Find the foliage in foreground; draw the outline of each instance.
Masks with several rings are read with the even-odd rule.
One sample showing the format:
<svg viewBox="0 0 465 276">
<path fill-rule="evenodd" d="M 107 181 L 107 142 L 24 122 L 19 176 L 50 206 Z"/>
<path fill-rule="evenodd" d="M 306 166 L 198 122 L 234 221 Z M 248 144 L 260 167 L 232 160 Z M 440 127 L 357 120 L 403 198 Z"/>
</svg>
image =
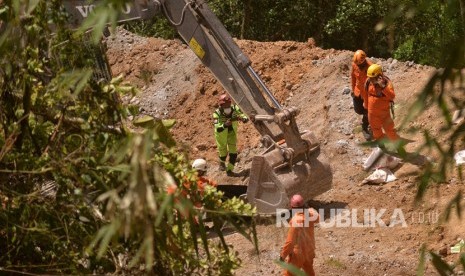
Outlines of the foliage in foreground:
<svg viewBox="0 0 465 276">
<path fill-rule="evenodd" d="M 196 175 L 190 170 L 187 156 L 177 151 L 175 142 L 169 134 L 170 121 L 152 120 L 141 128 L 130 124 L 129 117 L 138 115 L 137 108 L 123 103 L 121 97 L 130 97 L 137 91 L 118 77 L 107 83 L 93 78 L 94 54 L 98 47 L 83 41 L 84 35 L 67 31 L 59 5 L 61 1 L 3 1 L 0 7 L 1 34 L 0 39 L 0 203 L 0 267 L 5 272 L 64 273 L 100 273 L 131 270 L 143 270 L 165 275 L 192 274 L 230 274 L 240 263 L 233 249 L 225 243 L 220 228 L 228 221 L 243 235 L 255 243 L 254 227 L 233 215 L 239 213 L 251 215 L 254 211 L 241 201 L 224 201 L 220 192 L 209 188 L 201 199 L 196 190 Z M 209 238 L 201 216 L 210 210 L 216 210 L 208 215 L 218 239 Z M 96 12 L 92 20 L 115 17 L 117 11 L 107 8 Z M 167 194 L 168 185 L 180 186 L 174 193 Z M 100 20 L 94 33 L 101 33 L 104 26 Z M 184 188 L 185 181 L 191 183 L 189 191 Z M 194 202 L 200 202 L 203 208 L 194 208 Z"/>
<path fill-rule="evenodd" d="M 424 20 L 429 17 L 433 18 L 438 24 L 426 32 L 416 34 L 424 41 L 428 40 L 431 46 L 424 45 L 417 49 L 418 45 L 409 50 L 425 54 L 438 61 L 444 68 L 436 70 L 414 103 L 409 107 L 409 111 L 402 123 L 401 127 L 413 133 L 420 133 L 423 139 L 422 143 L 414 153 L 406 153 L 405 158 L 422 154 L 427 154 L 438 158 L 432 162 L 428 162 L 418 180 L 418 188 L 416 198 L 416 203 L 425 200 L 426 192 L 433 187 L 444 184 L 452 177 L 457 177 L 463 183 L 463 168 L 455 165 L 454 154 L 465 147 L 465 120 L 455 124 L 452 119 L 453 112 L 465 109 L 465 78 L 463 69 L 465 65 L 465 1 L 448 1 L 444 3 L 426 0 L 418 3 L 407 1 L 400 6 L 392 9 L 393 13 L 384 20 L 381 25 L 387 28 L 393 28 L 400 17 L 406 17 L 405 21 L 424 28 L 428 25 Z M 428 250 L 426 243 L 420 249 L 420 260 L 418 266 L 417 275 L 425 275 L 426 265 L 429 261 L 440 275 L 452 275 L 460 270 L 465 270 L 465 252 L 461 253 L 453 263 L 448 263 L 433 250 Z M 430 108 L 437 108 L 440 112 L 443 123 L 440 129 L 416 128 L 409 128 L 408 125 Z M 451 195 L 450 200 L 443 212 L 441 222 L 447 222 L 455 212 L 460 222 L 464 220 L 462 211 L 465 203 L 463 199 L 463 189 L 460 189 L 455 195 Z M 400 11 L 407 11 L 411 14 L 407 16 Z"/>
</svg>

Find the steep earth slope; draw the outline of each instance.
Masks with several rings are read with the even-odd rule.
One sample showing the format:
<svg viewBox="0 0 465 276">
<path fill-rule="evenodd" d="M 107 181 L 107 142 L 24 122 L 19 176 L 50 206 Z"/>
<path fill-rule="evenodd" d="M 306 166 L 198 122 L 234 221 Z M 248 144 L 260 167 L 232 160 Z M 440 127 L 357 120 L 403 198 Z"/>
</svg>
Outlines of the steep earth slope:
<svg viewBox="0 0 465 276">
<path fill-rule="evenodd" d="M 455 215 L 449 223 L 437 223 L 439 214 L 451 198 L 464 186 L 454 174 L 444 184 L 431 190 L 423 203 L 414 205 L 416 185 L 426 154 L 417 160 L 405 163 L 394 172 L 399 180 L 383 185 L 358 185 L 368 174 L 361 165 L 372 149 L 360 145 L 363 140 L 359 127 L 361 118 L 353 112 L 351 96 L 343 93 L 345 87 L 350 85 L 350 62 L 354 52 L 318 49 L 310 38 L 307 43 L 285 41 L 272 43 L 238 40 L 238 44 L 250 58 L 253 66 L 279 101 L 286 106 L 297 106 L 301 111 L 298 120 L 299 128 L 313 131 L 321 142 L 322 150 L 331 162 L 334 174 L 333 189 L 315 199 L 314 205 L 330 213 L 330 209 L 346 209 L 363 221 L 363 211 L 373 209 L 377 214 L 386 208 L 381 218 L 387 225 L 396 208 L 401 210 L 406 222 L 405 228 L 399 225 L 388 227 L 348 227 L 333 225 L 321 225 L 316 229 L 317 257 L 314 264 L 318 275 L 415 275 L 421 246 L 424 242 L 428 248 L 440 253 L 452 262 L 457 256 L 450 253 L 449 247 L 465 237 L 465 220 L 458 220 Z M 210 162 L 209 175 L 222 183 L 246 184 L 248 179 L 227 177 L 218 171 L 216 149 L 213 137 L 211 115 L 216 107 L 217 96 L 224 91 L 214 77 L 200 63 L 188 47 L 180 42 L 140 37 L 119 28 L 117 32 L 107 40 L 109 61 L 114 75 L 125 74 L 126 78 L 141 88 L 142 93 L 130 101 L 139 105 L 144 113 L 163 118 L 174 118 L 178 121 L 172 132 L 193 158 L 204 157 Z M 260 254 L 255 253 L 251 244 L 236 233 L 229 235 L 228 240 L 239 253 L 244 265 L 238 270 L 237 275 L 277 275 L 282 272 L 274 262 L 284 241 L 287 228 L 276 227 L 274 220 L 258 226 Z M 400 123 L 435 68 L 389 59 L 371 59 L 382 65 L 393 82 L 396 90 L 396 126 Z M 439 136 L 442 123 L 437 109 L 430 108 L 416 120 L 399 131 L 401 136 L 413 141 L 407 145 L 407 151 L 413 151 L 422 141 L 420 134 L 410 133 L 411 128 L 420 127 L 426 128 Z M 250 123 L 239 127 L 240 168 L 250 168 L 251 156 L 260 151 L 258 133 Z M 427 264 L 427 275 L 436 275 L 430 264 Z M 426 156 L 433 160 L 436 156 Z M 445 136 L 442 141 L 447 144 Z"/>
</svg>

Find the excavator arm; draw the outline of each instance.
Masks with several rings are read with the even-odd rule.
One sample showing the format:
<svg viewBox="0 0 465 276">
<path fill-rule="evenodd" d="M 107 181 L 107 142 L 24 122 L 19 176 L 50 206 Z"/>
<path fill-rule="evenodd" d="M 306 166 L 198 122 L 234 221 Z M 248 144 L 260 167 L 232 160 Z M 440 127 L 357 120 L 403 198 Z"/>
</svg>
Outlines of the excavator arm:
<svg viewBox="0 0 465 276">
<path fill-rule="evenodd" d="M 222 24 L 203 0 L 138 0 L 127 3 L 121 13 L 119 21 L 133 20 L 150 18 L 160 13 L 164 15 L 200 60 L 213 74 L 240 108 L 251 118 L 255 127 L 262 136 L 262 142 L 269 147 L 264 152 L 253 159 L 247 193 L 247 198 L 249 202 L 257 206 L 257 210 L 261 213 L 274 213 L 277 208 L 286 208 L 290 197 L 296 193 L 302 194 L 304 198 L 309 199 L 330 189 L 332 180 L 332 174 L 330 166 L 325 162 L 320 154 L 319 142 L 311 132 L 305 131 L 301 133 L 296 123 L 296 117 L 299 112 L 297 108 L 283 108 L 251 66 L 251 62 L 238 46 Z M 75 0 L 64 1 L 65 7 L 70 15 L 71 26 L 78 26 L 89 14 L 99 1 Z"/>
</svg>

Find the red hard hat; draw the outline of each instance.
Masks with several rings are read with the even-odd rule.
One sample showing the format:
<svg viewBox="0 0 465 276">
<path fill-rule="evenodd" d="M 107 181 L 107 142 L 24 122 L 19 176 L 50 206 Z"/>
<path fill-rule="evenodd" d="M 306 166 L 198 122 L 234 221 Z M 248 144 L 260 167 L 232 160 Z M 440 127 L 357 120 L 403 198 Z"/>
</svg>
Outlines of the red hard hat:
<svg viewBox="0 0 465 276">
<path fill-rule="evenodd" d="M 291 208 L 296 208 L 303 207 L 304 203 L 304 199 L 300 194 L 296 194 L 294 195 L 293 195 L 290 201 Z"/>
<path fill-rule="evenodd" d="M 223 94 L 219 96 L 219 100 L 218 101 L 219 105 L 230 105 L 231 103 L 231 99 L 229 95 L 227 94 Z"/>
</svg>

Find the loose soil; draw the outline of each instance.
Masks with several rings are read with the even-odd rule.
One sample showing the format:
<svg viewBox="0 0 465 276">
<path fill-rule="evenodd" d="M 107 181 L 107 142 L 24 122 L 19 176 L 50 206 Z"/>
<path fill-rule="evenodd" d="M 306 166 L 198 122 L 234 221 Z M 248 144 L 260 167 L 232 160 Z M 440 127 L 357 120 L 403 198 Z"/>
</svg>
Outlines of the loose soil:
<svg viewBox="0 0 465 276">
<path fill-rule="evenodd" d="M 453 172 L 447 181 L 430 189 L 424 201 L 414 204 L 419 175 L 425 158 L 435 160 L 436 156 L 427 156 L 426 152 L 420 159 L 405 163 L 394 172 L 398 180 L 384 185 L 358 185 L 369 173 L 362 170 L 362 164 L 372 150 L 359 144 L 364 142 L 360 127 L 361 117 L 354 113 L 351 96 L 343 93 L 345 88 L 350 86 L 350 66 L 353 52 L 318 48 L 310 38 L 307 43 L 287 41 L 273 42 L 261 42 L 242 40 L 235 41 L 252 61 L 252 65 L 278 100 L 285 106 L 297 106 L 301 111 L 297 119 L 300 130 L 312 130 L 321 142 L 322 151 L 328 158 L 332 166 L 334 177 L 332 190 L 312 200 L 313 206 L 327 210 L 337 208 L 357 211 L 358 220 L 363 222 L 363 209 L 375 209 L 378 215 L 383 208 L 387 211 L 380 218 L 388 224 L 395 209 L 400 207 L 406 222 L 406 228 L 399 224 L 389 227 L 341 227 L 326 225 L 317 226 L 315 233 L 317 252 L 315 271 L 319 275 L 416 275 L 421 245 L 445 257 L 446 262 L 455 262 L 459 255 L 450 253 L 450 247 L 465 237 L 465 219 L 459 220 L 455 212 L 448 223 L 438 223 L 438 217 L 450 201 L 465 185 Z M 178 40 L 164 40 L 156 38 L 143 38 L 119 28 L 116 33 L 107 39 L 107 52 L 113 75 L 125 74 L 127 80 L 140 88 L 141 93 L 132 99 L 131 103 L 139 105 L 142 113 L 162 118 L 175 118 L 177 122 L 172 132 L 181 146 L 189 152 L 191 159 L 202 157 L 209 161 L 209 176 L 220 183 L 246 185 L 248 179 L 228 177 L 218 170 L 216 147 L 214 142 L 211 116 L 216 106 L 217 96 L 224 91 L 208 69 L 203 66 L 189 48 Z M 237 270 L 237 275 L 281 275 L 281 270 L 275 263 L 286 236 L 286 228 L 276 226 L 273 218 L 270 222 L 265 220 L 257 226 L 259 241 L 259 255 L 255 252 L 251 243 L 235 232 L 227 236 L 227 241 L 237 250 L 243 266 Z M 400 124 L 421 91 L 436 69 L 408 62 L 371 57 L 372 61 L 381 64 L 393 82 L 396 93 L 396 127 Z M 447 143 L 446 138 L 441 138 L 440 128 L 445 125 L 437 108 L 431 106 L 418 118 L 398 131 L 401 136 L 412 141 L 405 148 L 412 153 L 423 141 L 422 134 L 409 132 L 412 128 L 419 127 L 430 130 L 443 143 Z M 259 136 L 252 123 L 239 126 L 239 161 L 238 170 L 250 168 L 251 158 L 260 151 Z M 429 260 L 426 265 L 426 275 L 437 275 Z"/>
</svg>

